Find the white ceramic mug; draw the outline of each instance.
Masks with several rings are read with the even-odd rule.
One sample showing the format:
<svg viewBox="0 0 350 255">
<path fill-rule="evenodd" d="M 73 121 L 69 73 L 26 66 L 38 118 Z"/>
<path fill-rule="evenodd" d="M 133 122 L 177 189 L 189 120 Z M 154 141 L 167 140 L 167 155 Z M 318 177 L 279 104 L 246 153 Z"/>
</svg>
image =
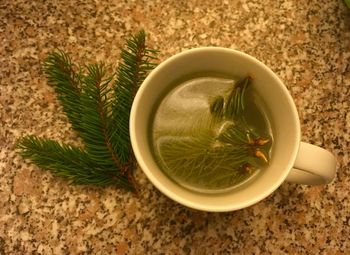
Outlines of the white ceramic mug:
<svg viewBox="0 0 350 255">
<path fill-rule="evenodd" d="M 244 53 L 235 50 L 217 47 L 204 47 L 185 51 L 169 58 L 154 69 L 145 80 L 139 89 L 134 100 L 130 117 L 130 134 L 133 150 L 140 167 L 152 183 L 163 193 L 170 198 L 186 206 L 196 209 L 207 211 L 230 211 L 240 209 L 254 204 L 268 196 L 282 184 L 285 180 L 302 184 L 323 184 L 331 182 L 335 176 L 336 166 L 335 157 L 328 151 L 316 146 L 300 141 L 300 125 L 297 110 L 292 98 L 281 80 L 266 66 L 256 59 Z M 155 108 L 155 104 L 160 100 L 169 89 L 168 86 L 180 78 L 190 74 L 206 71 L 229 74 L 240 77 L 250 74 L 254 76 L 256 91 L 262 98 L 269 112 L 269 118 L 273 130 L 274 140 L 271 158 L 268 167 L 251 181 L 230 191 L 216 194 L 208 194 L 191 191 L 175 183 L 164 174 L 157 164 L 152 154 L 150 142 L 152 112 Z"/>
</svg>

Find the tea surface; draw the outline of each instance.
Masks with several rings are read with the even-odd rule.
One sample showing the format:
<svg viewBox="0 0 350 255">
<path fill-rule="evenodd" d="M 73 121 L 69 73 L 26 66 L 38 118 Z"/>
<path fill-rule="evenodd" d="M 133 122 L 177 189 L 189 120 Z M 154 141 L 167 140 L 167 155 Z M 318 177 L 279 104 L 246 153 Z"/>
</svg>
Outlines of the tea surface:
<svg viewBox="0 0 350 255">
<path fill-rule="evenodd" d="M 155 158 L 160 167 L 172 180 L 189 189 L 201 192 L 219 192 L 233 188 L 251 179 L 266 167 L 269 158 L 272 142 L 271 128 L 264 110 L 262 101 L 254 89 L 254 84 L 249 86 L 242 92 L 237 84 L 238 79 L 212 75 L 204 76 L 200 75 L 180 82 L 159 102 L 154 115 L 151 138 Z M 232 96 L 234 89 L 240 90 L 242 94 Z M 239 112 L 239 105 L 245 106 Z"/>
</svg>

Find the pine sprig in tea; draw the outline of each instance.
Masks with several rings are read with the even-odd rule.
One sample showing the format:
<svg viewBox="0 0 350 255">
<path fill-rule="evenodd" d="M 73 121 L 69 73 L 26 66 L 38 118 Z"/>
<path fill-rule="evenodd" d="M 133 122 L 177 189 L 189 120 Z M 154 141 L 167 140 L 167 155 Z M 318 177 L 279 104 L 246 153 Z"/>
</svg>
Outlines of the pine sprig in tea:
<svg viewBox="0 0 350 255">
<path fill-rule="evenodd" d="M 191 183 L 208 188 L 228 187 L 236 184 L 247 178 L 256 170 L 268 162 L 268 157 L 265 151 L 265 145 L 269 142 L 269 138 L 262 137 L 258 132 L 247 123 L 244 113 L 246 106 L 247 89 L 252 85 L 252 78 L 248 76 L 235 83 L 233 87 L 226 96 L 222 95 L 218 96 L 212 100 L 209 106 L 210 113 L 209 117 L 204 117 L 203 121 L 197 122 L 195 127 L 184 132 L 178 129 L 179 133 L 161 137 L 157 142 L 160 155 L 159 162 L 166 172 L 188 184 Z"/>
<path fill-rule="evenodd" d="M 69 56 L 64 51 L 58 51 L 50 54 L 43 65 L 50 85 L 53 86 L 64 111 L 72 125 L 84 142 L 84 147 L 80 148 L 48 139 L 29 136 L 21 138 L 18 142 L 18 147 L 22 156 L 29 159 L 40 167 L 50 170 L 54 174 L 77 184 L 115 185 L 130 190 L 135 190 L 133 175 L 135 163 L 131 147 L 128 129 L 129 125 L 129 115 L 133 99 L 137 90 L 149 71 L 155 67 L 156 51 L 147 48 L 145 42 L 146 38 L 144 30 L 129 38 L 121 54 L 122 62 L 115 74 L 108 75 L 106 66 L 102 63 L 88 65 L 84 68 L 79 68 L 73 64 Z"/>
</svg>

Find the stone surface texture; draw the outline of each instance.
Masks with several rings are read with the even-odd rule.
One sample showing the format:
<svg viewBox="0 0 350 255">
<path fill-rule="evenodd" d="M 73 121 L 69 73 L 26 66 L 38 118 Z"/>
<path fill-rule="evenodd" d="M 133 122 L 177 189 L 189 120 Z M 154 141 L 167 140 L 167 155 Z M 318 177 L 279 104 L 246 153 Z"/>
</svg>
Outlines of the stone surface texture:
<svg viewBox="0 0 350 255">
<path fill-rule="evenodd" d="M 233 254 L 350 254 L 350 82 L 350 11 L 343 1 L 312 0 L 308 1 L 288 0 L 188 0 L 124 0 L 86 0 L 36 0 L 1 0 L 0 5 L 0 254 Z M 160 50 L 160 60 L 187 49 L 200 46 L 221 46 L 243 51 L 257 58 L 267 65 L 283 80 L 293 97 L 300 116 L 303 141 L 321 146 L 333 152 L 338 160 L 337 175 L 332 184 L 314 187 L 285 183 L 266 199 L 246 209 L 228 213 L 207 213 L 186 208 L 170 200 L 155 189 L 139 169 L 136 175 L 141 191 L 138 197 L 113 187 L 74 186 L 20 157 L 15 149 L 15 141 L 23 135 L 32 134 L 74 144 L 77 136 L 71 129 L 53 90 L 48 84 L 42 69 L 42 63 L 47 54 L 58 48 L 70 52 L 74 62 L 82 64 L 103 61 L 114 65 L 119 61 L 120 48 L 128 36 L 143 27 L 148 34 L 149 46 Z"/>
</svg>

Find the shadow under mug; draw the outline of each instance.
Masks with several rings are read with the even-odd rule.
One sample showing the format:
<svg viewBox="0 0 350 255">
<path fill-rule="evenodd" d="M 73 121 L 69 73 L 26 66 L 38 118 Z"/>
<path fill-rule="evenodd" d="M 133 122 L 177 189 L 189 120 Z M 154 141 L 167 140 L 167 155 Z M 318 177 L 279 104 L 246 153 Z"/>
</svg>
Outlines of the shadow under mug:
<svg viewBox="0 0 350 255">
<path fill-rule="evenodd" d="M 133 103 L 130 116 L 130 137 L 135 156 L 140 167 L 152 183 L 164 194 L 175 201 L 189 207 L 200 210 L 216 212 L 231 211 L 247 207 L 265 198 L 278 188 L 285 180 L 302 184 L 325 184 L 331 182 L 335 176 L 336 166 L 335 157 L 328 151 L 317 146 L 306 143 L 300 141 L 301 134 L 298 113 L 292 98 L 281 80 L 265 65 L 253 57 L 242 52 L 230 49 L 217 47 L 204 47 L 188 50 L 173 56 L 163 62 L 152 71 L 140 86 Z M 271 159 L 267 168 L 250 181 L 229 191 L 215 194 L 209 194 L 192 191 L 181 186 L 170 179 L 160 168 L 154 158 L 150 142 L 152 115 L 157 104 L 168 90 L 170 85 L 180 78 L 197 72 L 214 72 L 228 74 L 240 78 L 249 74 L 254 77 L 254 87 L 257 93 L 261 96 L 268 111 L 274 137 Z"/>
</svg>

